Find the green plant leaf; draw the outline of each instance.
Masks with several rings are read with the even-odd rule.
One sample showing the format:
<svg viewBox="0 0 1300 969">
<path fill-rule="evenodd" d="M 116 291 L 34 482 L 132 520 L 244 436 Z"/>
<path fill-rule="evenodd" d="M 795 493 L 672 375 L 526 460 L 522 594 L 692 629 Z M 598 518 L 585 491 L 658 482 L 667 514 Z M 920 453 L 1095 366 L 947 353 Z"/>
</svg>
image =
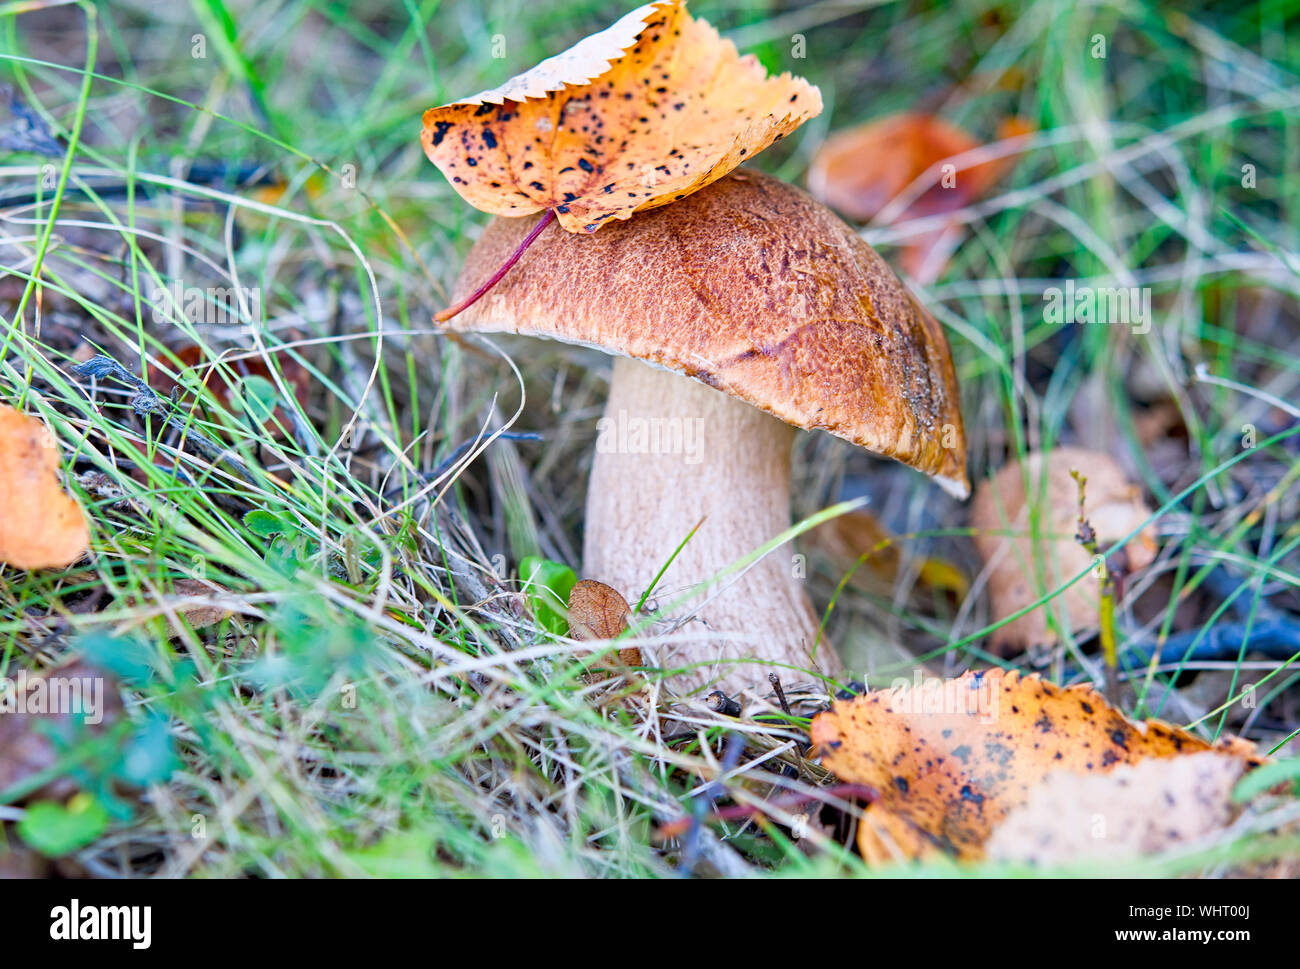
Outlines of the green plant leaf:
<svg viewBox="0 0 1300 969">
<path fill-rule="evenodd" d="M 29 806 L 17 827 L 19 835 L 30 846 L 48 857 L 59 857 L 91 843 L 107 829 L 110 819 L 107 811 L 101 803 L 90 794 L 83 792 L 72 797 L 66 805 L 51 801 L 40 801 Z"/>
<path fill-rule="evenodd" d="M 1247 774 L 1235 787 L 1232 797 L 1233 803 L 1243 803 L 1279 784 L 1289 781 L 1300 781 L 1300 757 L 1265 764 Z"/>
<path fill-rule="evenodd" d="M 110 671 L 124 681 L 139 683 L 146 682 L 154 673 L 157 663 L 157 658 L 152 647 L 146 642 L 130 637 L 118 637 L 103 633 L 90 633 L 79 638 L 77 644 L 86 659 L 93 664 Z"/>
<path fill-rule="evenodd" d="M 122 763 L 117 775 L 129 783 L 142 787 L 167 781 L 180 763 L 175 753 L 167 719 L 163 716 L 151 715 L 124 749 Z"/>
<path fill-rule="evenodd" d="M 308 563 L 316 560 L 320 552 L 319 543 L 296 532 L 275 537 L 268 548 L 265 557 L 267 564 L 286 577 L 292 578 L 298 570 Z"/>
<path fill-rule="evenodd" d="M 578 578 L 573 569 L 563 564 L 537 556 L 528 556 L 520 561 L 520 576 L 524 583 L 523 591 L 530 609 L 540 627 L 555 635 L 564 635 L 568 632 L 567 607 L 568 598 Z"/>
<path fill-rule="evenodd" d="M 274 384 L 266 378 L 256 375 L 249 375 L 241 380 L 234 396 L 236 406 L 258 424 L 263 424 L 269 421 L 279 404 L 279 397 Z"/>
<path fill-rule="evenodd" d="M 292 526 L 273 513 L 263 510 L 254 510 L 247 513 L 243 519 L 244 524 L 251 531 L 261 537 L 266 538 L 292 530 Z"/>
<path fill-rule="evenodd" d="M 365 848 L 349 852 L 347 857 L 370 876 L 378 878 L 427 878 L 439 875 L 439 869 L 432 858 L 437 843 L 431 834 L 415 831 L 398 831 L 387 834 L 376 843 Z"/>
<path fill-rule="evenodd" d="M 335 674 L 342 672 L 350 676 L 363 676 L 376 655 L 373 631 L 362 621 L 353 616 L 341 614 L 326 605 L 303 609 L 285 605 L 274 617 L 272 623 L 277 632 L 278 648 L 266 651 L 250 667 L 250 678 L 264 688 L 287 687 L 303 695 L 317 696 Z"/>
</svg>

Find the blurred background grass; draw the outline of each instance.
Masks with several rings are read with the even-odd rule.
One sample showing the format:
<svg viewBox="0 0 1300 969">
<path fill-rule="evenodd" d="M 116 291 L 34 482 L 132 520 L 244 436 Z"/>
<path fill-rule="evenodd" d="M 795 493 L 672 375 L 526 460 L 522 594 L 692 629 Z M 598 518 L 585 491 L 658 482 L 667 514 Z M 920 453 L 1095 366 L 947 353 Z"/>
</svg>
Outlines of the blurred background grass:
<svg viewBox="0 0 1300 969">
<path fill-rule="evenodd" d="M 66 572 L 5 573 L 0 585 L 0 672 L 44 667 L 89 650 L 126 688 L 127 707 L 107 746 L 78 735 L 50 775 L 0 777 L 0 804 L 17 804 L 67 772 L 106 805 L 108 820 L 60 860 L 28 859 L 35 869 L 104 875 L 524 874 L 661 875 L 681 866 L 700 871 L 862 872 L 832 826 L 791 838 L 792 809 L 773 807 L 773 824 L 703 828 L 684 843 L 656 841 L 654 823 L 689 813 L 694 795 L 717 774 L 724 723 L 699 710 L 622 709 L 578 674 L 570 647 L 544 636 L 520 606 L 514 569 L 530 553 L 577 566 L 585 482 L 608 372 L 601 354 L 501 339 L 488 346 L 447 342 L 430 325 L 486 217 L 463 203 L 419 150 L 421 111 L 495 85 L 618 18 L 625 8 L 598 2 L 196 2 L 0 6 L 0 77 L 12 92 L 0 176 L 2 397 L 44 416 L 65 444 L 69 485 L 95 517 L 95 556 Z M 1300 614 L 1300 436 L 1295 435 L 1299 378 L 1300 2 L 1236 4 L 819 2 L 694 2 L 690 7 L 774 71 L 791 70 L 820 85 L 827 109 L 754 163 L 797 183 L 828 132 L 897 111 L 935 112 L 988 141 L 1011 115 L 1037 129 L 1014 172 L 962 218 L 962 242 L 941 278 L 917 290 L 948 331 L 961 385 L 974 482 L 1024 454 L 1068 442 L 1114 454 L 1157 509 L 1162 555 L 1122 603 L 1122 639 L 1142 641 L 1268 618 L 1287 632 Z M 947 675 L 992 658 L 983 641 L 992 626 L 962 506 L 916 475 L 821 434 L 801 435 L 795 473 L 797 517 L 864 494 L 898 539 L 902 568 L 887 590 L 845 586 L 827 622 L 849 668 L 874 683 L 911 672 L 921 656 Z M 1139 669 L 1127 708 L 1216 732 L 1241 730 L 1269 750 L 1289 743 L 1298 720 L 1295 665 L 1244 641 L 1228 658 Z M 798 755 L 790 727 L 754 725 L 726 792 L 743 800 L 815 791 L 827 776 Z M 1046 322 L 1042 293 L 1062 280 L 1152 288 L 1156 320 L 1150 332 Z M 167 425 L 129 382 L 76 378 L 70 366 L 105 353 L 158 391 L 206 401 Z M 1064 629 L 1058 650 L 1011 661 L 1065 678 L 1096 653 L 1095 630 Z M 976 582 L 962 602 L 917 583 L 924 561 L 938 553 Z M 844 571 L 810 548 L 809 588 L 820 609 L 832 600 Z M 458 446 L 507 425 L 543 441 L 499 440 L 437 477 Z M 211 361 L 246 397 L 216 401 L 188 368 Z M 164 739 L 127 784 L 120 756 L 161 722 Z M 914 225 L 869 225 L 864 233 L 892 263 Z M 249 366 L 265 378 L 272 420 L 257 422 Z M 189 319 L 162 296 L 179 286 L 207 307 Z M 1224 864 L 1262 832 L 1245 831 L 1200 868 Z M 189 611 L 198 600 L 229 614 L 205 626 Z M 239 288 L 260 292 L 260 325 L 239 302 Z M 1247 423 L 1265 444 L 1237 463 Z M 195 436 L 231 445 L 220 457 L 194 451 Z M 4 842 L 25 852 L 9 822 Z M 1260 680 L 1253 708 L 1238 702 Z"/>
</svg>

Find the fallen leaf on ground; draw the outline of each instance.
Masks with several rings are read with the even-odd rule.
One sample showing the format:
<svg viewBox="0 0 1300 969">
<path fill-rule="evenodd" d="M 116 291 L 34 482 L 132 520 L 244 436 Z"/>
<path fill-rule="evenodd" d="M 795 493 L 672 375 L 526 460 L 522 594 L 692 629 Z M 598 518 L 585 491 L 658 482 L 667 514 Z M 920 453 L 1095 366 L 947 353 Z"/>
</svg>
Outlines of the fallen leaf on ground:
<svg viewBox="0 0 1300 969">
<path fill-rule="evenodd" d="M 6 833 L 0 840 L 0 880 L 48 878 L 50 865 L 45 858 L 16 841 L 11 835 Z"/>
<path fill-rule="evenodd" d="M 42 422 L 5 405 L 0 405 L 0 563 L 28 570 L 68 567 L 82 557 L 88 549 L 90 535 L 85 515 L 76 501 L 61 490 L 58 482 L 59 454 L 55 438 Z"/>
<path fill-rule="evenodd" d="M 1176 405 L 1168 401 L 1160 401 L 1145 411 L 1139 411 L 1134 414 L 1134 426 L 1138 443 L 1144 448 L 1150 448 L 1172 439 L 1186 438 L 1187 434 L 1182 413 Z"/>
<path fill-rule="evenodd" d="M 246 189 L 248 196 L 257 202 L 271 206 L 280 206 L 289 192 L 290 184 L 283 181 L 276 180 L 267 184 L 255 185 Z M 314 201 L 320 199 L 329 186 L 325 176 L 321 172 L 309 176 L 305 182 L 296 187 L 296 198 Z M 254 213 L 244 209 L 237 209 L 237 217 L 247 218 Z"/>
<path fill-rule="evenodd" d="M 980 142 L 962 129 L 936 116 L 906 113 L 890 116 L 833 134 L 818 151 L 808 172 L 808 187 L 814 196 L 851 219 L 867 222 L 928 171 L 949 158 L 981 147 Z M 980 198 L 1016 166 L 1017 156 L 1007 155 L 941 175 L 912 200 L 900 214 L 898 222 L 959 210 Z M 904 245 L 903 266 L 908 273 L 929 283 L 941 271 L 947 252 L 933 262 L 934 268 L 924 273 L 933 249 L 949 249 L 959 235 L 951 226 L 910 238 Z M 1028 134 L 1033 127 L 1021 119 L 1009 117 L 999 126 L 999 140 Z"/>
<path fill-rule="evenodd" d="M 611 586 L 595 580 L 584 579 L 578 581 L 570 592 L 568 610 L 569 632 L 572 638 L 582 641 L 612 640 L 627 630 L 632 613 L 627 601 Z M 620 648 L 617 653 L 619 663 L 624 666 L 633 667 L 642 665 L 642 657 L 639 648 L 631 646 Z"/>
<path fill-rule="evenodd" d="M 122 707 L 116 684 L 102 669 L 80 661 L 41 673 L 11 672 L 5 680 L 0 680 L 0 753 L 0 792 L 10 788 L 53 766 L 58 756 L 58 744 L 50 734 L 66 743 L 77 735 L 79 715 L 74 708 L 79 697 L 86 715 L 86 729 L 100 734 L 121 715 Z M 65 773 L 31 793 L 54 799 L 65 797 L 76 791 L 76 781 Z"/>
<path fill-rule="evenodd" d="M 1081 774 L 1063 771 L 1052 774 L 999 824 L 986 844 L 989 859 L 1028 863 L 1041 867 L 1112 861 L 1161 853 L 1211 835 L 1227 826 L 1233 814 L 1230 798 L 1235 784 L 1245 771 L 1246 762 L 1240 758 L 1210 751 L 1183 757 L 1153 759 L 1119 767 L 1107 774 Z"/>
<path fill-rule="evenodd" d="M 209 601 L 216 595 L 229 594 L 229 590 L 210 582 L 186 578 L 172 581 L 172 595 L 166 607 L 161 603 L 152 604 L 151 614 L 164 615 L 170 610 L 186 620 L 193 629 L 199 629 L 216 624 L 231 615 L 231 609 Z M 150 604 L 128 596 L 127 604 L 137 608 Z M 174 601 L 175 599 L 208 601 Z"/>
<path fill-rule="evenodd" d="M 771 79 L 754 56 L 742 56 L 707 23 L 690 17 L 682 0 L 639 7 L 608 28 L 493 90 L 425 112 L 421 139 L 426 153 L 470 205 L 495 215 L 522 216 L 552 208 L 565 230 L 593 232 L 611 219 L 627 219 L 636 211 L 670 203 L 713 182 L 822 111 L 817 88 L 787 73 Z"/>
<path fill-rule="evenodd" d="M 538 556 L 526 556 L 519 563 L 519 576 L 523 584 L 522 592 L 539 627 L 555 635 L 564 635 L 569 631 L 565 603 L 578 580 L 575 572 L 569 566 Z"/>
<path fill-rule="evenodd" d="M 1026 803 L 1048 774 L 1060 770 L 1093 774 L 1149 759 L 1217 750 L 1253 766 L 1263 762 L 1249 742 L 1231 737 L 1212 745 L 1175 726 L 1154 720 L 1134 724 L 1089 686 L 1058 687 L 1035 676 L 995 669 L 917 685 L 871 692 L 836 705 L 813 719 L 811 734 L 826 767 L 841 780 L 873 787 L 879 795 L 866 809 L 858 834 L 858 848 L 868 862 L 881 863 L 896 857 L 914 858 L 940 852 L 965 860 L 982 858 L 991 833 L 1012 811 Z"/>
<path fill-rule="evenodd" d="M 1103 453 L 1065 447 L 1051 451 L 1046 461 L 1041 453 L 1030 455 L 1024 463 L 1012 462 L 976 488 L 970 518 L 977 550 L 991 572 L 988 580 L 994 620 L 1000 620 L 1026 607 L 1088 567 L 1092 558 L 1076 539 L 1079 487 L 1069 472 L 1074 468 L 1086 476 L 1085 512 L 1103 552 L 1147 520 L 1152 514 L 1142 500 L 1140 488 L 1128 481 L 1114 459 Z M 1060 625 L 1068 614 L 1069 627 L 1076 630 L 1096 624 L 1100 599 L 1099 578 L 1091 573 L 1055 598 L 993 632 L 993 646 L 1004 655 L 1057 641 L 1057 633 L 1049 626 L 1047 609 L 1052 609 Z M 1129 572 L 1144 568 L 1153 560 L 1156 549 L 1154 528 L 1149 524 L 1123 549 L 1126 561 L 1106 560 L 1111 570 L 1122 564 Z M 1039 509 L 1039 538 L 1031 538 L 1030 506 Z M 1026 501 L 1025 477 L 1027 473 L 1032 501 Z M 1047 469 L 1046 488 L 1041 485 L 1045 465 Z"/>
<path fill-rule="evenodd" d="M 895 585 L 904 563 L 897 539 L 871 512 L 858 510 L 839 515 L 809 531 L 807 541 L 822 550 L 842 575 L 853 571 L 849 582 L 868 591 L 889 592 Z M 934 590 L 951 592 L 959 599 L 964 598 L 969 587 L 966 578 L 956 566 L 939 558 L 923 558 L 915 565 L 920 583 Z"/>
<path fill-rule="evenodd" d="M 195 629 L 203 628 L 217 623 L 231 615 L 231 610 L 208 600 L 180 605 L 177 610 Z M 192 579 L 180 579 L 173 582 L 174 595 L 188 598 L 212 600 L 213 595 L 227 594 L 228 590 L 214 584 Z"/>
</svg>

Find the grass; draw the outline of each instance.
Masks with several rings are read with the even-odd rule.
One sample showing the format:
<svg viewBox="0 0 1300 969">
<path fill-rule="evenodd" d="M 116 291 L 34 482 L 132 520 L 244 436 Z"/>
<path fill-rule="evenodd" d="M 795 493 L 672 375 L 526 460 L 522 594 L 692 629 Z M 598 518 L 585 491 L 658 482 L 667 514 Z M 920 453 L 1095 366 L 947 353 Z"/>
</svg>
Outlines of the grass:
<svg viewBox="0 0 1300 969">
<path fill-rule="evenodd" d="M 492 86 L 612 21 L 624 8 L 591 2 L 195 2 L 190 6 L 0 5 L 0 75 L 58 139 L 58 154 L 1 147 L 0 398 L 46 419 L 62 443 L 66 484 L 94 518 L 93 555 L 69 570 L 0 576 L 0 675 L 53 664 L 88 648 L 120 678 L 129 701 L 118 741 L 135 744 L 158 717 L 168 740 L 155 773 L 124 787 L 113 745 L 75 743 L 60 763 L 111 807 L 112 824 L 59 863 L 93 875 L 304 876 L 423 874 L 650 876 L 696 873 L 867 874 L 852 851 L 816 826 L 796 842 L 789 793 L 834 800 L 825 771 L 798 755 L 799 723 L 726 719 L 617 679 L 588 683 L 572 644 L 539 631 L 518 592 L 517 563 L 530 554 L 578 566 L 584 487 L 608 370 L 598 353 L 506 339 L 468 345 L 437 336 L 431 323 L 485 217 L 466 206 L 422 155 L 416 134 L 423 109 Z M 918 290 L 948 331 L 961 385 L 974 482 L 1029 452 L 1068 442 L 1115 453 L 1149 499 L 1163 551 L 1119 602 L 1120 646 L 1188 642 L 1185 653 L 1147 665 L 1128 653 L 1129 712 L 1186 723 L 1207 737 L 1240 731 L 1266 749 L 1293 750 L 1300 708 L 1296 659 L 1252 652 L 1249 636 L 1217 660 L 1194 653 L 1223 626 L 1300 628 L 1300 312 L 1300 101 L 1298 3 L 1210 4 L 1188 15 L 1147 3 L 700 3 L 691 6 L 775 70 L 795 70 L 821 86 L 827 110 L 756 162 L 796 182 L 828 131 L 897 110 L 934 110 L 985 138 L 1010 114 L 1036 124 L 1020 164 L 992 195 L 960 213 L 964 241 L 939 281 Z M 842 582 L 844 569 L 809 545 L 809 588 L 850 668 L 879 684 L 925 663 L 949 675 L 991 660 L 1063 677 L 1097 667 L 1096 628 L 1071 628 L 1056 600 L 1077 577 L 1028 568 L 1062 638 L 1049 655 L 995 659 L 984 640 L 1011 617 L 992 617 L 962 506 L 916 475 L 820 434 L 805 434 L 796 451 L 796 516 L 804 521 L 841 501 L 868 497 L 903 555 L 897 584 L 881 592 Z M 1042 294 L 1063 281 L 1152 289 L 1152 329 L 1046 323 Z M 1183 860 L 1152 862 L 1138 873 L 1210 872 L 1296 852 L 1276 812 Z M 694 837 L 662 844 L 657 825 L 691 814 L 709 796 L 768 807 L 770 821 L 697 826 Z M 926 557 L 942 554 L 974 580 L 962 604 L 932 594 L 916 581 Z M 96 353 L 109 356 L 146 385 L 179 384 L 177 411 L 120 376 L 78 377 L 72 368 Z M 925 221 L 878 222 L 864 232 L 888 259 Z M 188 346 L 245 396 L 224 401 L 176 356 Z M 194 622 L 195 605 L 214 602 L 230 614 L 211 626 Z M 920 874 L 1023 874 L 936 864 Z M 502 429 L 541 433 L 543 442 L 498 437 Z M 1173 436 L 1143 430 L 1163 412 Z M 771 700 L 750 699 L 749 712 L 779 713 Z M 726 735 L 745 737 L 728 766 Z M 20 798 L 0 789 L 0 813 Z"/>
</svg>

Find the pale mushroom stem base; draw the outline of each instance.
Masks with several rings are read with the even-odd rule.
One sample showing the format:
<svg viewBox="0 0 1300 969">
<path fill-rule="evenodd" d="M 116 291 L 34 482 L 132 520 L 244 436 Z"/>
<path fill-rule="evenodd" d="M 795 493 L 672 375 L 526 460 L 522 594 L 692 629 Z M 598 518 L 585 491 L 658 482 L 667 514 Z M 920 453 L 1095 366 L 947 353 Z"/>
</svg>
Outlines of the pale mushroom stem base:
<svg viewBox="0 0 1300 969">
<path fill-rule="evenodd" d="M 590 478 L 584 545 L 584 575 L 615 587 L 634 605 L 697 522 L 704 522 L 673 562 L 655 590 L 656 602 L 664 608 L 699 583 L 716 576 L 790 526 L 790 456 L 795 429 L 748 404 L 691 379 L 624 358 L 617 358 Z M 804 588 L 792 545 L 773 550 L 743 573 L 727 576 L 667 619 L 690 619 L 672 633 L 673 642 L 651 647 L 662 668 L 693 667 L 672 677 L 669 683 L 679 694 L 707 686 L 733 695 L 746 687 L 766 695 L 771 689 L 767 674 L 777 672 L 786 688 L 814 681 L 808 669 L 832 675 L 841 669 L 833 648 L 824 639 L 816 648 L 818 624 Z"/>
</svg>

